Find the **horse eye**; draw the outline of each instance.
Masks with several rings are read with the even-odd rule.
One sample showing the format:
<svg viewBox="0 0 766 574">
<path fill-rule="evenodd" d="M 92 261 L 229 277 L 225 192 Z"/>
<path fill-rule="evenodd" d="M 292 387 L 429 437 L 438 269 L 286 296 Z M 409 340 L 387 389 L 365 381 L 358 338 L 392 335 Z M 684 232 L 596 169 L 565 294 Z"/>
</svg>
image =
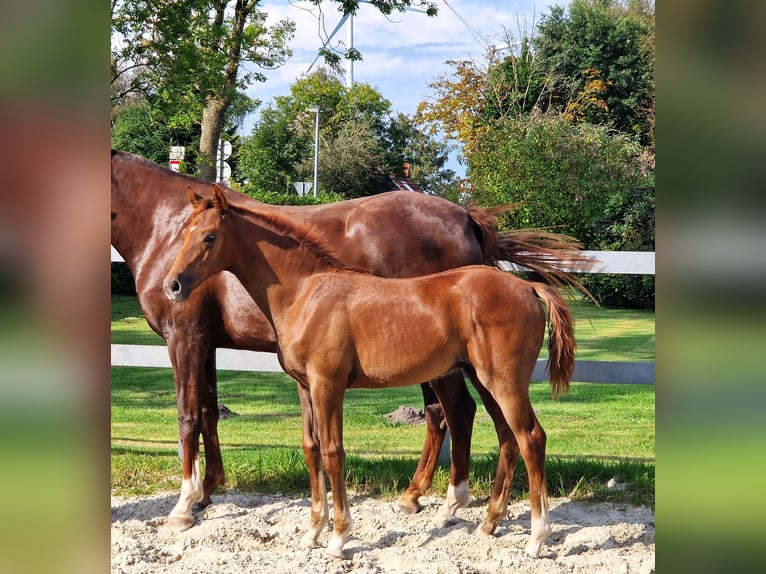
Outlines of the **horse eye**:
<svg viewBox="0 0 766 574">
<path fill-rule="evenodd" d="M 214 241 L 216 237 L 215 234 L 214 234 L 210 233 L 212 234 L 207 234 L 204 239 L 204 242 L 208 244 L 212 244 Z"/>
</svg>

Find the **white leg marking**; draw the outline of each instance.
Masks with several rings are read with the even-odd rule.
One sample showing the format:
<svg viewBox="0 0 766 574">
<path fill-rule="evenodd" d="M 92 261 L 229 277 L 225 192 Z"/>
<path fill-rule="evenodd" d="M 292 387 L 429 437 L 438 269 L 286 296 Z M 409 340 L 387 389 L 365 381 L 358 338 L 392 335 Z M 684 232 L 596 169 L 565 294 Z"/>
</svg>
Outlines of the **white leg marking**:
<svg viewBox="0 0 766 574">
<path fill-rule="evenodd" d="M 458 509 L 466 506 L 470 499 L 470 495 L 467 481 L 463 481 L 455 487 L 450 483 L 446 499 L 444 504 L 437 513 L 435 520 L 437 527 L 445 527 L 455 515 Z"/>
<path fill-rule="evenodd" d="M 343 549 L 346 541 L 352 530 L 352 521 L 350 511 L 347 505 L 344 514 L 344 522 L 348 525 L 345 531 L 341 533 L 334 532 L 328 545 L 327 552 L 332 556 L 338 558 L 344 558 Z"/>
<path fill-rule="evenodd" d="M 317 541 L 329 519 L 329 510 L 326 490 L 324 482 L 324 477 L 322 477 L 319 483 L 321 510 L 321 516 L 319 522 L 315 525 L 310 524 L 309 528 L 302 538 L 301 541 L 301 545 L 308 548 L 316 548 L 318 545 Z M 312 514 L 314 510 L 313 501 L 312 502 Z"/>
<path fill-rule="evenodd" d="M 531 537 L 525 551 L 529 555 L 533 557 L 537 557 L 545 541 L 551 532 L 548 504 L 547 497 L 543 494 L 541 497 L 541 513 L 538 519 L 532 519 Z"/>
<path fill-rule="evenodd" d="M 190 527 L 194 521 L 191 510 L 192 506 L 203 498 L 203 487 L 201 478 L 199 457 L 197 455 L 192 464 L 192 470 L 191 477 L 182 481 L 181 493 L 178 502 L 170 514 L 169 519 L 169 526 L 174 527 Z"/>
<path fill-rule="evenodd" d="M 340 534 L 334 533 L 332 536 L 327 548 L 327 553 L 332 556 L 338 558 L 344 558 L 343 547 L 349 535 L 350 530 Z"/>
</svg>

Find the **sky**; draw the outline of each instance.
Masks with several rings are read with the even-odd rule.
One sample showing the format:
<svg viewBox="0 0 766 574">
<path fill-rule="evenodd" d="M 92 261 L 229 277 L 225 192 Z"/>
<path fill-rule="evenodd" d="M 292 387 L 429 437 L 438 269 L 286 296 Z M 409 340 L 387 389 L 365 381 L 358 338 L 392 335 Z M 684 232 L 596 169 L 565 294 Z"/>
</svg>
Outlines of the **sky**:
<svg viewBox="0 0 766 574">
<path fill-rule="evenodd" d="M 396 13 L 387 18 L 370 4 L 361 4 L 353 23 L 353 46 L 362 53 L 363 60 L 354 63 L 354 83 L 369 83 L 391 102 L 393 111 L 413 115 L 419 102 L 434 98 L 429 86 L 439 75 L 452 70 L 445 61 L 469 59 L 486 62 L 486 44 L 502 44 L 507 33 L 517 39 L 526 31 L 530 32 L 542 14 L 548 13 L 551 5 L 567 5 L 567 0 L 446 0 L 435 0 L 440 14 L 430 18 L 424 14 L 415 12 Z M 261 108 L 273 103 L 274 96 L 289 95 L 290 85 L 307 72 L 324 40 L 319 34 L 318 10 L 307 1 L 263 1 L 259 8 L 268 14 L 269 24 L 287 18 L 296 22 L 295 36 L 291 44 L 293 55 L 287 63 L 279 69 L 265 72 L 267 82 L 254 84 L 248 92 L 250 96 L 262 100 Z M 322 2 L 327 36 L 341 18 L 337 2 Z M 249 135 L 260 113 L 247 116 L 240 129 L 241 134 Z M 332 43 L 347 41 L 347 23 L 333 38 Z M 465 173 L 453 156 L 448 165 L 459 174 Z M 474 33 L 485 42 L 484 46 L 474 37 Z M 321 65 L 321 58 L 314 67 Z"/>
</svg>

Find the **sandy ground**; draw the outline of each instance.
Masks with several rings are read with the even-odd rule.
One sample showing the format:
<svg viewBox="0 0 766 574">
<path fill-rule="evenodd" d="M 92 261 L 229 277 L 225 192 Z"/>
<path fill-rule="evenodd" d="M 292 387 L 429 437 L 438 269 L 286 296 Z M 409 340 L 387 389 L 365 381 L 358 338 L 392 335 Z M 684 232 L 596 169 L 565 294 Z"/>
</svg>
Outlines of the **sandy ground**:
<svg viewBox="0 0 766 574">
<path fill-rule="evenodd" d="M 354 529 L 345 547 L 346 560 L 328 557 L 323 548 L 308 550 L 298 544 L 309 520 L 309 499 L 290 496 L 230 492 L 215 496 L 213 505 L 195 514 L 196 525 L 182 533 L 171 533 L 162 527 L 178 496 L 177 492 L 138 498 L 112 497 L 111 528 L 111 573 L 203 573 L 262 572 L 272 574 L 334 573 L 340 572 L 437 574 L 500 572 L 529 573 L 567 573 L 652 574 L 655 567 L 655 519 L 651 508 L 571 501 L 565 498 L 550 499 L 553 532 L 538 559 L 528 558 L 523 551 L 529 535 L 530 517 L 528 501 L 511 501 L 508 518 L 502 522 L 492 538 L 475 533 L 486 512 L 486 500 L 475 500 L 466 508 L 459 510 L 456 519 L 445 528 L 435 528 L 433 519 L 443 499 L 435 497 L 422 497 L 423 511 L 415 515 L 397 514 L 391 501 L 349 493 Z M 330 536 L 329 527 L 319 540 L 325 546 Z"/>
</svg>

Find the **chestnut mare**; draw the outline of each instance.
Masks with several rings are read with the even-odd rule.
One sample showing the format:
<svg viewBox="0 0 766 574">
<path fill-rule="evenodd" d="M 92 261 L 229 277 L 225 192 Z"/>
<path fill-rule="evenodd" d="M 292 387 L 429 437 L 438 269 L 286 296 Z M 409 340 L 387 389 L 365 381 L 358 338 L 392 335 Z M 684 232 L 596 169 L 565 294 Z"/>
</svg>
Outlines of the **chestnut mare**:
<svg viewBox="0 0 766 574">
<path fill-rule="evenodd" d="M 192 505 L 209 505 L 212 493 L 225 479 L 217 429 L 219 419 L 215 356 L 217 347 L 276 352 L 276 340 L 272 327 L 235 277 L 226 272 L 211 278 L 182 305 L 171 304 L 162 292 L 161 281 L 181 245 L 181 229 L 192 213 L 186 194 L 187 185 L 201 193 L 209 191 L 209 184 L 172 171 L 133 154 L 111 150 L 111 243 L 125 260 L 134 277 L 140 305 L 151 328 L 166 341 L 175 379 L 183 473 L 182 493 L 167 522 L 170 528 L 186 529 L 193 524 Z M 467 265 L 508 260 L 568 281 L 569 277 L 558 271 L 583 263 L 572 240 L 553 234 L 515 231 L 497 233 L 492 211 L 465 208 L 441 199 L 408 192 L 393 192 L 326 205 L 276 208 L 292 219 L 319 227 L 342 261 L 364 267 L 381 276 L 413 276 Z M 446 430 L 442 408 L 428 384 L 423 384 L 427 434 L 420 462 L 408 488 L 398 500 L 402 510 L 418 511 L 418 497 L 429 489 Z M 453 391 L 454 402 L 444 406 L 455 411 L 452 418 L 460 436 L 453 441 L 452 476 L 457 482 L 468 475 L 469 442 L 475 405 L 463 382 L 461 392 Z M 230 203 L 255 206 L 262 204 L 232 190 L 227 190 Z M 199 486 L 199 437 L 202 433 L 206 460 L 204 481 Z M 457 371 L 446 376 L 451 388 L 459 389 L 463 375 Z"/>
<path fill-rule="evenodd" d="M 485 266 L 471 266 L 413 278 L 381 278 L 343 264 L 324 240 L 320 229 L 288 220 L 280 210 L 266 205 L 245 207 L 230 205 L 222 189 L 214 184 L 212 201 L 187 190 L 195 212 L 183 232 L 183 246 L 162 284 L 168 299 L 183 303 L 203 281 L 225 270 L 235 274 L 277 332 L 279 364 L 299 382 L 304 419 L 303 447 L 311 481 L 311 519 L 302 543 L 314 547 L 329 517 L 322 463 L 330 479 L 334 509 L 333 532 L 327 551 L 340 558 L 352 525 L 344 479 L 343 401 L 346 388 L 380 388 L 409 385 L 434 378 L 459 367 L 468 373 L 494 422 L 500 444 L 500 456 L 487 516 L 480 530 L 491 535 L 506 514 L 512 476 L 518 454 L 522 455 L 528 469 L 531 507 L 531 537 L 525 552 L 536 557 L 550 532 L 545 475 L 546 436 L 533 411 L 528 394 L 529 382 L 545 336 L 546 317 L 543 305 L 549 310 L 549 370 L 553 395 L 567 391 L 574 366 L 575 347 L 572 318 L 559 292 L 545 284 L 524 281 L 506 272 Z M 450 484 L 442 516 L 450 516 L 469 500 L 466 480 Z M 441 400 L 455 389 L 445 384 L 433 387 Z M 453 425 L 451 409 L 444 412 L 455 440 L 462 438 Z"/>
</svg>

